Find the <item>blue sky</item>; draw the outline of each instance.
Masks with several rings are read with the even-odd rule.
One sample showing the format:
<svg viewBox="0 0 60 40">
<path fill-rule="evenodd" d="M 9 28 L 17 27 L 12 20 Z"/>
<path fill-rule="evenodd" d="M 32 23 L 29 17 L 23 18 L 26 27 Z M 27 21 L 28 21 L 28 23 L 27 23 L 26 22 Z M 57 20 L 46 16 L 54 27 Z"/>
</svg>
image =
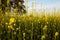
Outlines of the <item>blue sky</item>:
<svg viewBox="0 0 60 40">
<path fill-rule="evenodd" d="M 46 3 L 50 4 L 54 4 L 52 3 L 56 4 L 56 3 L 60 2 L 60 0 L 29 0 L 29 2 L 35 1 L 37 3 L 48 4 Z"/>
<path fill-rule="evenodd" d="M 32 9 L 32 2 L 33 2 L 37 3 L 35 5 L 36 7 L 34 8 L 39 9 L 45 9 L 46 8 L 53 9 L 54 7 L 59 9 L 60 7 L 59 3 L 60 5 L 60 0 L 28 0 L 28 4 L 29 10 Z"/>
</svg>

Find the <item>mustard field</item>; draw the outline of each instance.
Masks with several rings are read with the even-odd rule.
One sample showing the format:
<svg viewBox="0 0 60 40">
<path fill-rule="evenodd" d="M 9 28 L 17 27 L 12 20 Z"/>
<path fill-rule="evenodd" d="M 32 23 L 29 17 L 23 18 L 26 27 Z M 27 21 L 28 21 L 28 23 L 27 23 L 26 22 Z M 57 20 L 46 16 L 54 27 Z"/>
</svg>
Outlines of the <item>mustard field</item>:
<svg viewBox="0 0 60 40">
<path fill-rule="evenodd" d="M 44 15 L 38 14 L 38 12 L 33 12 L 33 14 L 31 13 L 29 15 L 28 13 L 21 15 L 16 13 L 16 12 L 13 12 L 14 15 L 11 15 L 11 12 L 8 11 L 5 12 L 5 14 L 3 14 L 2 10 L 0 10 L 0 40 L 60 40 L 60 15 L 59 14 L 60 14 L 60 12 L 58 11 L 56 12 L 54 11 L 54 12 L 52 12 L 52 15 L 50 15 L 51 13 L 49 12 L 46 13 L 46 15 L 45 15 L 45 12 L 42 12 L 42 14 L 44 14 Z M 34 15 L 33 15 L 34 14 Z"/>
</svg>

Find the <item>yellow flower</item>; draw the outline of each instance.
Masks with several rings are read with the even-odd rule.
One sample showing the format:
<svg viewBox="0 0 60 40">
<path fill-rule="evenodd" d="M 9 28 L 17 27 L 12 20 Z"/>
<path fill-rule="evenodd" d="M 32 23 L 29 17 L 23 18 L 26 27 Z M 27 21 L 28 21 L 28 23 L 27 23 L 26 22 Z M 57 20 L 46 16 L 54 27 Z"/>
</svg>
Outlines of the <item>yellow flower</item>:
<svg viewBox="0 0 60 40">
<path fill-rule="evenodd" d="M 14 29 L 12 25 L 9 25 L 8 28 L 10 29 Z"/>
<path fill-rule="evenodd" d="M 16 25 L 15 23 L 14 26 Z"/>
<path fill-rule="evenodd" d="M 21 4 L 21 2 L 18 2 L 19 7 Z"/>
<path fill-rule="evenodd" d="M 41 40 L 45 39 L 45 35 L 42 35 Z"/>
<path fill-rule="evenodd" d="M 49 24 L 49 22 L 45 22 L 48 24 Z"/>
<path fill-rule="evenodd" d="M 16 32 L 13 32 L 14 35 L 16 35 Z"/>
<path fill-rule="evenodd" d="M 59 34 L 59 32 L 55 32 L 55 36 L 58 36 Z"/>
<path fill-rule="evenodd" d="M 47 30 L 47 26 L 46 24 L 43 28 L 43 30 Z"/>
<path fill-rule="evenodd" d="M 8 25 L 7 21 L 5 24 Z"/>
<path fill-rule="evenodd" d="M 16 30 L 19 30 L 19 28 L 16 28 Z"/>
<path fill-rule="evenodd" d="M 24 38 L 25 37 L 25 33 L 23 33 Z"/>
<path fill-rule="evenodd" d="M 10 24 L 15 22 L 15 18 L 10 18 Z"/>
</svg>

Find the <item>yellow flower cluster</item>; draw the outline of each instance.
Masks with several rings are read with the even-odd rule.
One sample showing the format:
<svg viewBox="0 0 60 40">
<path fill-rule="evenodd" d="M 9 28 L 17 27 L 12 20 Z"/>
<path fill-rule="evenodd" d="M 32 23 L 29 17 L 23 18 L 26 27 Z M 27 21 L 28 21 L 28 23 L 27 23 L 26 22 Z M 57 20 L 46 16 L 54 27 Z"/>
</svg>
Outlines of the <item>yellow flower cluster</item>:
<svg viewBox="0 0 60 40">
<path fill-rule="evenodd" d="M 47 26 L 46 24 L 43 28 L 43 30 L 47 30 Z"/>
<path fill-rule="evenodd" d="M 21 4 L 21 2 L 18 2 L 19 7 Z"/>
<path fill-rule="evenodd" d="M 55 36 L 58 36 L 59 34 L 59 32 L 55 32 Z"/>
<path fill-rule="evenodd" d="M 12 25 L 10 25 L 9 24 L 8 29 L 14 29 Z"/>
<path fill-rule="evenodd" d="M 11 24 L 15 22 L 15 18 L 10 18 L 9 23 L 10 24 Z"/>
<path fill-rule="evenodd" d="M 42 35 L 41 40 L 44 40 L 45 39 L 45 35 Z"/>
</svg>

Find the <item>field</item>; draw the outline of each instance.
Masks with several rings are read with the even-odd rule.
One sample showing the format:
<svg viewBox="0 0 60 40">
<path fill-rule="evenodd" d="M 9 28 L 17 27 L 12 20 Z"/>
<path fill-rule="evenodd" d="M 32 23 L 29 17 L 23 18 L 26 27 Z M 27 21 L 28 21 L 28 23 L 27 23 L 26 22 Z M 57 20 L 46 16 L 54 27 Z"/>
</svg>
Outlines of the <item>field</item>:
<svg viewBox="0 0 60 40">
<path fill-rule="evenodd" d="M 16 12 L 12 12 L 15 14 L 13 15 L 11 15 L 11 12 L 7 11 L 6 10 L 4 15 L 1 9 L 0 11 L 0 40 L 60 40 L 60 12 L 59 11 L 55 12 L 56 11 L 49 13 L 51 12 L 47 12 L 45 15 L 45 12 L 42 12 L 43 15 L 42 15 L 37 12 L 35 12 L 28 14 L 29 13 L 21 15 L 20 14 L 16 14 Z M 52 14 L 52 15 L 49 14 L 53 13 Z"/>
<path fill-rule="evenodd" d="M 42 10 L 39 10 L 39 12 L 36 11 L 36 10 L 34 10 L 34 8 L 35 6 L 34 6 L 34 2 L 32 2 L 32 11 L 30 13 L 28 12 L 28 0 L 26 0 L 26 10 L 27 10 L 27 13 L 25 14 L 23 13 L 23 10 L 21 10 L 20 12 L 18 12 L 18 8 L 21 5 L 20 2 L 18 3 L 19 5 L 18 7 L 16 7 L 16 9 L 14 9 L 14 12 L 11 12 L 11 10 L 10 10 L 10 0 L 4 1 L 4 4 L 1 3 L 2 0 L 0 0 L 0 40 L 60 40 L 60 9 L 59 10 L 57 10 L 55 8 L 52 10 L 52 12 L 50 12 L 48 11 L 47 13 L 46 10 L 43 9 Z M 14 8 L 14 3 L 12 6 Z M 1 5 L 3 5 L 1 6 Z M 7 3 L 6 2 L 7 2 Z M 7 6 L 7 7 L 6 6 Z M 42 7 L 42 6 L 41 6 Z M 4 9 L 5 8 L 5 9 Z M 3 10 L 2 10 L 3 9 Z M 41 11 L 41 12 L 40 12 Z"/>
</svg>

